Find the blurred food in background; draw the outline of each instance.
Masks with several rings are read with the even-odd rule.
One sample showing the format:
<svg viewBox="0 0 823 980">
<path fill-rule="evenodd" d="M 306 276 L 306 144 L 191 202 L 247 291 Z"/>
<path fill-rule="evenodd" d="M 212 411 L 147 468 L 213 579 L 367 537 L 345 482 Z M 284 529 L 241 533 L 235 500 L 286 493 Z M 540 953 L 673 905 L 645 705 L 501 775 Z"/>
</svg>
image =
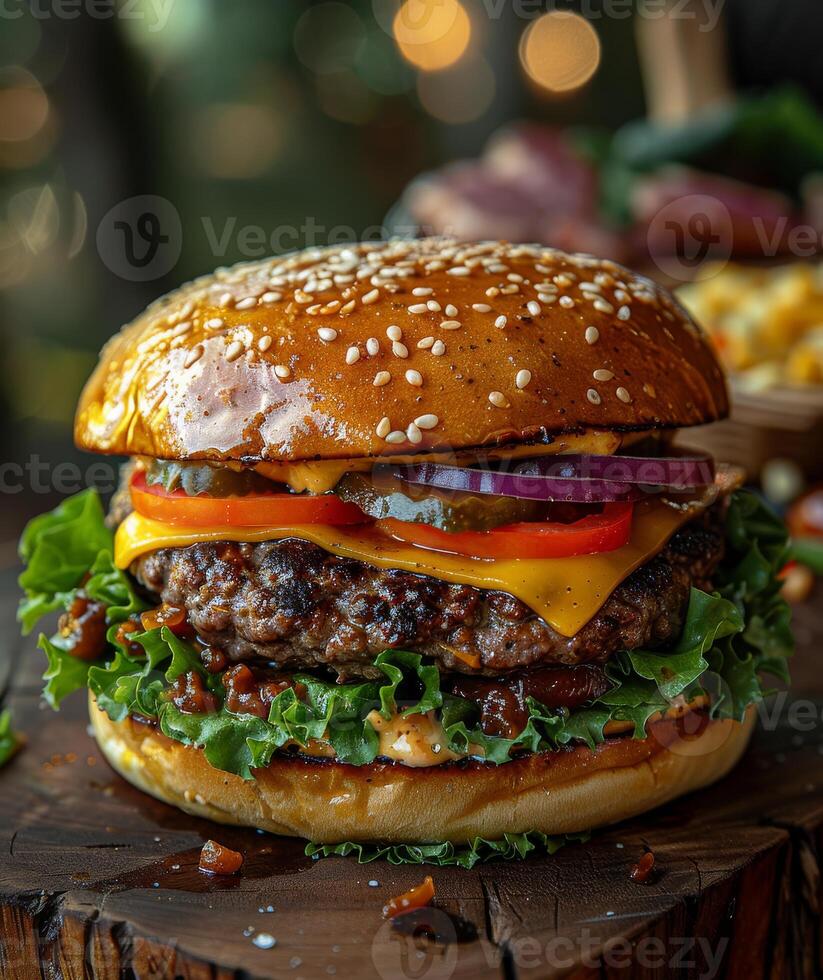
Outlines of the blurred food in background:
<svg viewBox="0 0 823 980">
<path fill-rule="evenodd" d="M 813 488 L 801 497 L 790 507 L 786 516 L 786 522 L 792 537 L 792 553 L 794 559 L 784 572 L 784 582 L 783 591 L 789 601 L 797 601 L 807 597 L 811 589 L 814 575 L 823 576 L 823 483 Z"/>
<path fill-rule="evenodd" d="M 779 266 L 745 266 L 733 264 L 703 271 L 706 278 L 678 289 L 678 298 L 711 334 L 728 371 L 732 396 L 732 416 L 711 431 L 699 433 L 699 446 L 723 454 L 747 469 L 752 479 L 759 479 L 765 494 L 780 507 L 789 504 L 810 483 L 823 478 L 823 263 L 798 262 Z"/>
<path fill-rule="evenodd" d="M 819 251 L 823 225 L 823 119 L 801 90 L 788 86 L 707 108 L 686 122 L 671 124 L 643 118 L 620 127 L 614 134 L 592 127 L 550 127 L 526 123 L 507 125 L 492 135 L 481 155 L 422 175 L 409 185 L 392 217 L 407 227 L 469 239 L 506 237 L 514 241 L 546 241 L 561 248 L 605 254 L 630 263 L 654 263 L 659 256 L 688 250 L 690 242 L 672 231 L 678 227 L 690 235 L 697 196 L 715 207 L 700 263 L 714 255 L 744 257 L 785 256 L 795 248 L 795 236 L 803 228 L 807 253 Z"/>
<path fill-rule="evenodd" d="M 757 391 L 780 385 L 823 385 L 823 263 L 798 263 L 774 267 L 728 265 L 696 283 L 682 287 L 678 293 L 680 300 L 711 334 L 724 364 L 733 373 L 736 384 L 747 391 Z"/>
</svg>

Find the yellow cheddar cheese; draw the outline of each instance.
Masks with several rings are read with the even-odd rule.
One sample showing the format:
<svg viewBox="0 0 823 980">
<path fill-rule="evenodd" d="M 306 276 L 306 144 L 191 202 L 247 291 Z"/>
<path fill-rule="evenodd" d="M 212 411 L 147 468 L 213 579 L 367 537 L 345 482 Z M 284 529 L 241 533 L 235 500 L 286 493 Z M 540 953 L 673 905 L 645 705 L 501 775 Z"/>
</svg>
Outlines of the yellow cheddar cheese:
<svg viewBox="0 0 823 980">
<path fill-rule="evenodd" d="M 162 548 L 181 548 L 199 542 L 229 541 L 256 542 L 294 537 L 311 542 L 337 556 L 359 560 L 383 569 L 397 569 L 484 589 L 499 590 L 517 597 L 562 635 L 573 637 L 598 611 L 612 592 L 631 572 L 661 550 L 673 533 L 706 503 L 698 501 L 689 506 L 675 506 L 655 497 L 636 504 L 630 541 L 624 546 L 611 552 L 562 559 L 480 559 L 431 551 L 395 540 L 367 525 L 339 527 L 315 524 L 262 527 L 227 526 L 193 527 L 162 523 L 132 512 L 118 528 L 115 540 L 116 566 L 126 569 L 138 556 Z"/>
</svg>

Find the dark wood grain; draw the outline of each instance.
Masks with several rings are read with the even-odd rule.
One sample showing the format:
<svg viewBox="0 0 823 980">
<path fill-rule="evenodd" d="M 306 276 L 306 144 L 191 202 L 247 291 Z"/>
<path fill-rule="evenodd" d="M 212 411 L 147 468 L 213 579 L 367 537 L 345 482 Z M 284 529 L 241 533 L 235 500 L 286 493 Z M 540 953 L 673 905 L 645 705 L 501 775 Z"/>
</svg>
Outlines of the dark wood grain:
<svg viewBox="0 0 823 980">
<path fill-rule="evenodd" d="M 134 790 L 107 768 L 88 733 L 84 701 L 78 694 L 56 715 L 39 704 L 41 657 L 27 640 L 7 698 L 29 744 L 0 774 L 0 970 L 3 980 L 166 978 L 213 980 L 286 977 L 530 977 L 621 978 L 700 977 L 755 978 L 814 977 L 822 974 L 820 853 L 823 846 L 823 673 L 820 669 L 822 591 L 797 614 L 802 648 L 795 665 L 795 698 L 808 699 L 804 732 L 791 724 L 790 701 L 760 730 L 742 764 L 723 783 L 557 853 L 523 863 L 483 865 L 473 871 L 434 869 L 440 929 L 448 934 L 458 919 L 475 927 L 474 941 L 435 944 L 399 935 L 383 922 L 380 910 L 386 899 L 420 881 L 425 871 L 378 862 L 364 867 L 343 858 L 313 862 L 302 855 L 302 843 L 208 823 L 185 815 Z M 199 847 L 210 835 L 246 854 L 243 874 L 231 879 L 210 879 L 195 871 Z M 629 870 L 647 847 L 655 851 L 655 874 L 646 885 L 630 881 Z M 263 931 L 277 938 L 273 949 L 258 949 L 252 939 Z M 7 620 L 7 650 L 11 649 L 14 626 Z"/>
</svg>

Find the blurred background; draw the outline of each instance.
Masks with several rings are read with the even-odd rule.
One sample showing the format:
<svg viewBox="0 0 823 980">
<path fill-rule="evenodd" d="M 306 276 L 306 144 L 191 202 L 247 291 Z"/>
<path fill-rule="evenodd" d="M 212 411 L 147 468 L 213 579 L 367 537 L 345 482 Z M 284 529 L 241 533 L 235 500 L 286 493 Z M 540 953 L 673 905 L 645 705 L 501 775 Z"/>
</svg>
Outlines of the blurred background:
<svg viewBox="0 0 823 980">
<path fill-rule="evenodd" d="M 818 264 L 823 226 L 823 63 L 819 55 L 823 8 L 816 0 L 351 0 L 2 0 L 0 35 L 0 395 L 5 423 L 0 430 L 2 564 L 13 563 L 16 534 L 26 518 L 88 482 L 110 490 L 113 467 L 76 454 L 70 442 L 75 400 L 103 341 L 162 292 L 215 267 L 313 244 L 426 232 L 544 242 L 625 260 L 674 287 L 709 326 L 734 377 L 737 417 L 714 437 L 713 448 L 746 463 L 778 506 L 787 506 L 823 476 L 823 274 Z"/>
</svg>

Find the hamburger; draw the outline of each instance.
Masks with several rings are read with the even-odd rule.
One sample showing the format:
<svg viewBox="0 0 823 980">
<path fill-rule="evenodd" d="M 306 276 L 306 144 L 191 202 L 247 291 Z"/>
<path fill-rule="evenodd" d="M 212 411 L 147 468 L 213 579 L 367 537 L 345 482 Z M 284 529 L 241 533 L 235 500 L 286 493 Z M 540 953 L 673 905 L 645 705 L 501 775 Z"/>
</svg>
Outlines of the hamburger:
<svg viewBox="0 0 823 980">
<path fill-rule="evenodd" d="M 473 861 L 491 855 L 514 856 L 634 815 L 719 779 L 740 759 L 752 729 L 755 705 L 785 673 L 792 642 L 777 575 L 785 563 L 786 533 L 733 468 L 674 444 L 678 430 L 722 419 L 729 410 L 724 376 L 705 334 L 664 289 L 614 263 L 541 246 L 420 239 L 317 249 L 220 270 L 164 296 L 107 344 L 79 402 L 74 438 L 87 451 L 128 457 L 107 515 L 96 493 L 88 490 L 31 522 L 22 536 L 23 629 L 62 609 L 56 633 L 39 641 L 48 658 L 45 698 L 55 708 L 72 690 L 87 689 L 93 731 L 110 765 L 135 786 L 194 815 L 308 839 L 312 853 L 390 854 L 393 860 Z"/>
</svg>

